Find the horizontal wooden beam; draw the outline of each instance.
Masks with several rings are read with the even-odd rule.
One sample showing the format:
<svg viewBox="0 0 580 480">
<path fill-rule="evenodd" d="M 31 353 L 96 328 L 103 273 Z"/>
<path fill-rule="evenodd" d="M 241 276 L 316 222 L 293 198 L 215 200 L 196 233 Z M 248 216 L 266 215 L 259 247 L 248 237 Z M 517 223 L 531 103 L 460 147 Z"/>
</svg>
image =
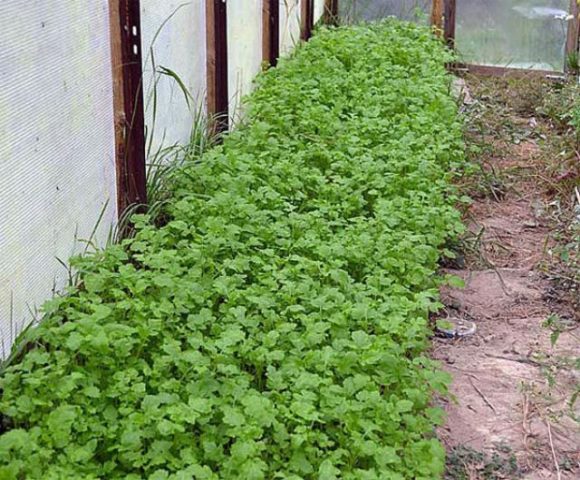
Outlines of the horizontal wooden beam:
<svg viewBox="0 0 580 480">
<path fill-rule="evenodd" d="M 459 73 L 468 73 L 476 75 L 485 76 L 511 77 L 518 78 L 531 77 L 556 78 L 563 77 L 562 72 L 543 70 L 525 69 L 493 66 L 470 64 L 453 64 L 449 66 L 450 70 Z"/>
</svg>

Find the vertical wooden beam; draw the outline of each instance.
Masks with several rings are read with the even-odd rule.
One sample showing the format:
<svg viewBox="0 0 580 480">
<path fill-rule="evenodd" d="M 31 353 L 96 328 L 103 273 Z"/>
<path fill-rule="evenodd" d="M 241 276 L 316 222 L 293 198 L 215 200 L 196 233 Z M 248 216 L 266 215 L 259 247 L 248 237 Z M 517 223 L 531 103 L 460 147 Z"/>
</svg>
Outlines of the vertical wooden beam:
<svg viewBox="0 0 580 480">
<path fill-rule="evenodd" d="M 453 48 L 455 45 L 456 16 L 456 0 L 445 0 L 444 11 L 444 37 L 448 45 Z"/>
<path fill-rule="evenodd" d="M 214 120 L 214 129 L 217 134 L 228 130 L 229 120 L 228 66 L 227 33 L 227 8 L 225 0 L 206 0 L 207 58 L 207 95 L 208 113 Z"/>
<path fill-rule="evenodd" d="M 140 11 L 140 0 L 109 0 L 114 103 L 115 141 L 117 176 L 117 206 L 120 217 L 130 205 L 147 203 L 146 183 L 145 134 L 142 68 L 142 57 Z"/>
<path fill-rule="evenodd" d="M 568 61 L 575 53 L 577 60 L 579 53 L 580 24 L 580 5 L 578 0 L 570 0 L 570 12 L 571 18 L 568 23 L 566 46 L 566 71 L 578 74 L 579 72 L 572 72 Z"/>
<path fill-rule="evenodd" d="M 440 36 L 444 29 L 443 18 L 444 20 L 444 0 L 432 0 L 431 23 L 432 27 L 434 28 L 437 35 Z"/>
<path fill-rule="evenodd" d="M 301 39 L 305 41 L 309 40 L 312 36 L 314 11 L 314 0 L 301 0 Z"/>
<path fill-rule="evenodd" d="M 280 0 L 262 0 L 263 10 L 262 8 L 263 32 L 262 45 L 263 61 L 267 62 L 271 66 L 275 66 L 277 63 L 279 55 L 280 33 L 280 15 L 279 17 Z"/>
<path fill-rule="evenodd" d="M 338 0 L 325 0 L 324 16 L 323 19 L 324 23 L 331 25 L 338 25 L 339 13 L 339 9 Z"/>
</svg>

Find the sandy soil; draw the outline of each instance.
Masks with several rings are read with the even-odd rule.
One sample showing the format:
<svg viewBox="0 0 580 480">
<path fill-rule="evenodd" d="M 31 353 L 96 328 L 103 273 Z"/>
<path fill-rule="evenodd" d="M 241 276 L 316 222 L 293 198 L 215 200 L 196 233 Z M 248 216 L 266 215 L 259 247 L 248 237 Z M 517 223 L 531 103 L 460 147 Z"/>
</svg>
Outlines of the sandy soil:
<svg viewBox="0 0 580 480">
<path fill-rule="evenodd" d="M 561 321 L 573 323 L 578 312 L 549 293 L 555 288 L 540 268 L 551 248 L 550 228 L 541 215 L 545 201 L 541 187 L 525 176 L 516 177 L 514 182 L 501 199 L 480 198 L 471 206 L 468 218 L 470 231 L 480 234 L 479 247 L 484 263 L 466 261 L 464 269 L 447 271 L 463 278 L 467 287 L 463 289 L 446 288 L 442 293 L 446 309 L 441 318 L 458 318 L 476 322 L 477 334 L 461 339 L 435 339 L 433 355 L 453 377 L 451 392 L 455 399 L 445 403 L 448 419 L 446 425 L 439 430 L 439 436 L 450 452 L 462 445 L 486 454 L 514 455 L 520 472 L 513 476 L 484 476 L 479 468 L 466 466 L 470 478 L 580 479 L 580 426 L 570 416 L 569 401 L 580 379 L 577 370 L 569 366 L 569 360 L 580 356 L 580 331 L 563 332 L 553 348 L 550 339 L 551 331 L 541 325 L 550 314 L 557 313 Z M 538 151 L 536 142 L 529 139 L 510 148 L 510 154 L 494 160 L 494 167 L 499 172 L 525 170 L 534 159 Z"/>
</svg>

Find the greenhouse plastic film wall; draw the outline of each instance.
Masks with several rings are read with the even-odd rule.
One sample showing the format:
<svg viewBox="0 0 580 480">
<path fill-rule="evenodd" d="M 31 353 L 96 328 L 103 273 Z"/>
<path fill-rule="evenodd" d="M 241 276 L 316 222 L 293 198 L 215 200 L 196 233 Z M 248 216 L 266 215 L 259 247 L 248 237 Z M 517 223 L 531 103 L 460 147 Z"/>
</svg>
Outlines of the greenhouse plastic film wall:
<svg viewBox="0 0 580 480">
<path fill-rule="evenodd" d="M 89 2 L 2 0 L 0 20 L 0 147 L 0 226 L 0 355 L 5 356 L 16 334 L 32 320 L 38 307 L 67 284 L 69 274 L 60 262 L 67 262 L 70 256 L 87 248 L 86 240 L 103 245 L 116 214 L 113 102 L 110 53 L 109 10 L 107 0 L 93 0 Z"/>
<path fill-rule="evenodd" d="M 141 14 L 144 80 L 147 138 L 150 161 L 157 150 L 188 142 L 192 125 L 198 115 L 206 95 L 206 13 L 204 0 L 196 0 L 185 2 L 178 0 L 141 0 Z"/>
<path fill-rule="evenodd" d="M 343 0 L 339 2 L 339 12 L 341 17 L 345 20 L 350 22 L 378 20 L 389 16 L 393 16 L 405 20 L 423 23 L 427 23 L 431 9 L 432 0 Z"/>
<path fill-rule="evenodd" d="M 314 22 L 316 22 L 320 20 L 323 16 L 325 11 L 325 0 L 315 0 L 314 3 Z"/>
<path fill-rule="evenodd" d="M 263 0 L 245 0 L 240 2 L 232 1 L 228 2 L 228 40 L 230 113 L 235 119 L 243 111 L 242 98 L 251 91 L 253 80 L 260 71 L 263 60 L 261 52 L 261 43 L 263 39 L 261 11 L 263 6 Z M 302 16 L 302 2 L 309 0 L 280 0 L 280 51 L 284 54 L 289 54 L 300 39 Z M 316 0 L 312 2 L 313 10 L 313 19 L 315 23 L 321 18 L 324 12 L 325 0 Z"/>
<path fill-rule="evenodd" d="M 280 54 L 287 54 L 291 52 L 294 47 L 300 40 L 301 24 L 301 1 L 307 1 L 305 0 L 280 0 Z"/>
<path fill-rule="evenodd" d="M 230 114 L 235 120 L 241 112 L 241 100 L 244 95 L 250 92 L 254 77 L 259 73 L 262 62 L 262 0 L 245 0 L 241 2 L 228 2 L 228 55 L 229 59 L 228 70 L 230 106 Z"/>
<path fill-rule="evenodd" d="M 2 190 L 0 225 L 0 356 L 5 356 L 18 333 L 35 318 L 43 316 L 38 310 L 44 302 L 63 290 L 73 274 L 68 267 L 70 256 L 105 245 L 117 217 L 117 169 L 120 163 L 115 161 L 115 123 L 112 69 L 110 1 L 74 2 L 27 2 L 23 0 L 2 0 L 0 23 L 0 184 Z M 207 72 L 207 13 L 205 0 L 175 1 L 140 0 L 140 10 L 147 163 L 168 159 L 163 150 L 188 143 L 193 126 L 206 114 Z M 228 5 L 228 60 L 230 115 L 238 115 L 242 96 L 249 92 L 263 60 L 262 2 L 258 0 L 229 0 Z M 288 55 L 300 40 L 303 10 L 308 0 L 280 0 L 280 55 Z M 316 0 L 312 2 L 314 21 L 319 21 L 324 11 L 324 0 Z M 116 114 L 126 119 L 127 111 Z"/>
<path fill-rule="evenodd" d="M 561 71 L 564 69 L 565 47 L 569 18 L 570 0 L 458 0 L 457 5 L 457 34 L 456 45 L 461 58 L 467 62 L 488 65 Z"/>
</svg>

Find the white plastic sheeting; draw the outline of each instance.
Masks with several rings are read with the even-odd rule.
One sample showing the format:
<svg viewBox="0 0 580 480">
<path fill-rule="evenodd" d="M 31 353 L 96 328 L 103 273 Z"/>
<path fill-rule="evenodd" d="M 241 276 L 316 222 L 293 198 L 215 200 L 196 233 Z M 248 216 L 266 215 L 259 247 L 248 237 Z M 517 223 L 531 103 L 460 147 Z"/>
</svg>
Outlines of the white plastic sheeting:
<svg viewBox="0 0 580 480">
<path fill-rule="evenodd" d="M 102 245 L 116 216 L 113 102 L 110 53 L 108 0 L 75 1 L 2 0 L 0 4 L 0 340 L 0 356 L 5 356 L 15 335 L 33 319 L 33 313 L 43 302 L 65 286 L 69 274 L 57 259 L 67 262 L 70 256 L 83 250 L 86 245 L 79 239 L 89 239 L 102 212 L 102 218 L 93 240 Z"/>
<path fill-rule="evenodd" d="M 74 1 L 0 0 L 0 357 L 6 355 L 16 335 L 37 316 L 37 309 L 54 294 L 64 290 L 69 274 L 66 266 L 70 257 L 87 249 L 87 242 L 103 247 L 117 216 L 115 146 L 109 13 L 109 0 Z M 150 160 L 160 148 L 188 142 L 193 123 L 205 104 L 206 84 L 206 0 L 141 0 L 142 39 L 147 133 Z M 262 0 L 228 0 L 228 32 L 230 109 L 233 114 L 239 111 L 240 98 L 251 90 L 253 78 L 260 70 L 262 59 Z M 280 0 L 280 54 L 288 54 L 300 40 L 302 0 Z M 318 20 L 324 9 L 324 0 L 316 0 L 314 19 Z"/>
<path fill-rule="evenodd" d="M 325 0 L 315 0 L 314 3 L 314 22 L 315 24 L 321 19 L 324 14 L 325 6 Z"/>
<path fill-rule="evenodd" d="M 280 54 L 285 55 L 289 54 L 300 40 L 301 28 L 301 1 L 308 1 L 306 0 L 280 0 L 280 14 L 279 18 L 280 22 Z"/>
<path fill-rule="evenodd" d="M 390 16 L 394 16 L 401 19 L 415 22 L 424 23 L 428 22 L 432 6 L 432 0 L 343 0 L 339 1 L 340 16 L 349 22 L 368 21 L 379 20 Z M 460 0 L 456 3 L 460 3 L 465 0 Z"/>
<path fill-rule="evenodd" d="M 251 91 L 253 80 L 260 71 L 262 62 L 262 0 L 245 0 L 228 2 L 228 86 L 230 101 L 229 110 L 234 122 L 238 119 L 243 110 L 241 102 L 243 96 Z"/>
<path fill-rule="evenodd" d="M 568 14 L 570 4 L 569 0 L 521 0 L 517 2 L 500 0 L 487 0 L 483 3 L 478 0 L 463 0 L 457 4 L 457 19 L 456 46 L 464 61 L 472 63 L 517 68 L 525 68 L 560 71 L 564 70 L 566 56 L 565 47 L 569 19 Z"/>
<path fill-rule="evenodd" d="M 145 106 L 149 160 L 161 148 L 188 142 L 195 118 L 204 102 L 206 90 L 206 23 L 205 0 L 141 0 L 142 47 L 143 51 Z M 185 95 L 189 96 L 189 102 L 185 100 Z"/>
</svg>

